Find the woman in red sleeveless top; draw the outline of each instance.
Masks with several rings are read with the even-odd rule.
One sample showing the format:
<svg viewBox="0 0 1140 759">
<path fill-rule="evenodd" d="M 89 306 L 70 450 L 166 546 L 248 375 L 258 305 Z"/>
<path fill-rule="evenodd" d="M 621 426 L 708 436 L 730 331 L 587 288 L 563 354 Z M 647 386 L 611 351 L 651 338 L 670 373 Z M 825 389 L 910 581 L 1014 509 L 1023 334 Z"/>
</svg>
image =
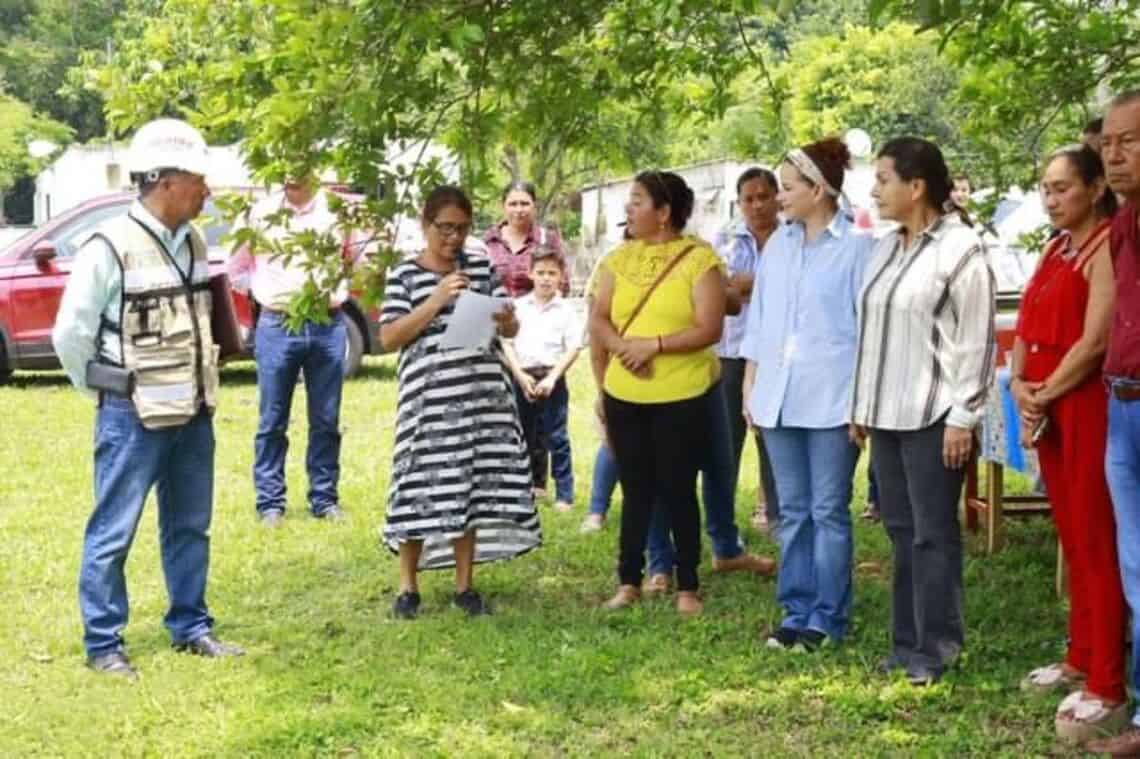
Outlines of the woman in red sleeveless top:
<svg viewBox="0 0 1140 759">
<path fill-rule="evenodd" d="M 1036 669 L 1022 682 L 1029 689 L 1073 691 L 1059 705 L 1056 717 L 1057 736 L 1075 742 L 1122 729 L 1127 720 L 1124 662 L 1124 603 L 1117 559 L 1114 517 L 1103 466 L 1107 427 L 1107 396 L 1100 372 L 1110 326 L 1115 291 L 1108 242 L 1108 220 L 1115 209 L 1115 196 L 1107 191 L 1101 159 L 1086 145 L 1061 150 L 1049 160 L 1042 182 L 1042 197 L 1059 234 L 1046 245 L 1035 273 L 1023 294 L 1012 363 L 1012 390 L 1021 413 L 1023 446 L 1035 445 L 1062 548 L 1070 567 L 1069 647 L 1064 662 Z"/>
</svg>

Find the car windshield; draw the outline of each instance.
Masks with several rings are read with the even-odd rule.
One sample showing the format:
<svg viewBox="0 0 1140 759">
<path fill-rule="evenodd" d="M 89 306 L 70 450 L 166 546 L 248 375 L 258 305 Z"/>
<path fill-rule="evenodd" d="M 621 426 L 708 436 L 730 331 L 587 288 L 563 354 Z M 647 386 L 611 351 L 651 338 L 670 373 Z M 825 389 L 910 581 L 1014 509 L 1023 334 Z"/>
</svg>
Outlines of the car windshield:
<svg viewBox="0 0 1140 759">
<path fill-rule="evenodd" d="M 231 229 L 232 224 L 221 215 L 221 211 L 212 201 L 208 201 L 200 217 L 196 220 L 206 240 L 208 247 L 220 246 L 222 237 Z M 21 228 L 12 228 L 0 227 L 0 255 L 24 241 L 40 229 L 39 227 Z"/>
<path fill-rule="evenodd" d="M 5 228 L 0 227 L 0 255 L 4 254 L 11 248 L 28 238 L 36 231 L 35 227 L 26 229 L 20 228 L 19 233 L 9 239 L 4 234 L 10 231 Z M 10 230 L 14 233 L 18 230 Z"/>
</svg>

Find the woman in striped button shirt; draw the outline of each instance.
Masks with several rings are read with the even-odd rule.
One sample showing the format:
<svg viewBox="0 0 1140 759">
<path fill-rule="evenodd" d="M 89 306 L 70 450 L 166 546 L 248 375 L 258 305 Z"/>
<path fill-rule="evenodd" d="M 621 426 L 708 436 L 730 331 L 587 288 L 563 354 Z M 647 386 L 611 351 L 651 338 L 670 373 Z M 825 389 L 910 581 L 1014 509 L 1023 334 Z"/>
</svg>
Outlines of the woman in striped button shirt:
<svg viewBox="0 0 1140 759">
<path fill-rule="evenodd" d="M 994 281 L 981 240 L 949 198 L 954 185 L 940 150 L 929 141 L 905 136 L 889 141 L 879 153 L 873 195 L 882 217 L 900 225 L 881 240 L 869 265 L 860 302 L 859 349 L 852 395 L 852 437 L 861 443 L 869 431 L 872 441 L 872 464 L 879 487 L 882 517 L 893 545 L 892 653 L 881 665 L 884 672 L 903 668 L 914 685 L 932 684 L 957 658 L 965 641 L 962 608 L 962 549 L 957 510 L 965 469 L 994 372 Z"/>
</svg>

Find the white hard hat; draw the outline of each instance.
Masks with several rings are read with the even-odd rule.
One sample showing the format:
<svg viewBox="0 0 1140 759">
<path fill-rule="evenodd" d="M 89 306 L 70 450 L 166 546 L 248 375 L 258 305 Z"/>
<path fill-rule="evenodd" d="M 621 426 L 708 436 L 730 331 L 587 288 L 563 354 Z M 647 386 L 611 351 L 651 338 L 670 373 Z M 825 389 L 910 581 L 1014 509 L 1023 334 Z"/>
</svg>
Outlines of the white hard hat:
<svg viewBox="0 0 1140 759">
<path fill-rule="evenodd" d="M 209 152 L 205 140 L 197 130 L 186 122 L 175 119 L 164 118 L 152 121 L 144 125 L 135 134 L 128 150 L 127 165 L 129 173 L 147 175 L 163 169 L 175 169 L 203 176 L 207 174 L 209 163 Z"/>
</svg>

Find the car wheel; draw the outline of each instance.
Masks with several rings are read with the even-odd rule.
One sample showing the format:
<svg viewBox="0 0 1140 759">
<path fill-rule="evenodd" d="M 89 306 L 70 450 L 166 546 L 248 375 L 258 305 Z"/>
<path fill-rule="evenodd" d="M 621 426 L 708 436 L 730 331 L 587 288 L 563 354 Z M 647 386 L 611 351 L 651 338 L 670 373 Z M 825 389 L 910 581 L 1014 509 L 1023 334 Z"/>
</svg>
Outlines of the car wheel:
<svg viewBox="0 0 1140 759">
<path fill-rule="evenodd" d="M 362 363 L 364 348 L 364 337 L 358 322 L 351 315 L 345 314 L 344 323 L 346 330 L 346 346 L 343 372 L 345 377 L 351 377 L 357 373 Z"/>
<path fill-rule="evenodd" d="M 7 354 L 2 342 L 0 340 L 0 384 L 4 384 L 11 378 L 12 372 L 11 368 L 8 365 L 8 359 Z"/>
</svg>

